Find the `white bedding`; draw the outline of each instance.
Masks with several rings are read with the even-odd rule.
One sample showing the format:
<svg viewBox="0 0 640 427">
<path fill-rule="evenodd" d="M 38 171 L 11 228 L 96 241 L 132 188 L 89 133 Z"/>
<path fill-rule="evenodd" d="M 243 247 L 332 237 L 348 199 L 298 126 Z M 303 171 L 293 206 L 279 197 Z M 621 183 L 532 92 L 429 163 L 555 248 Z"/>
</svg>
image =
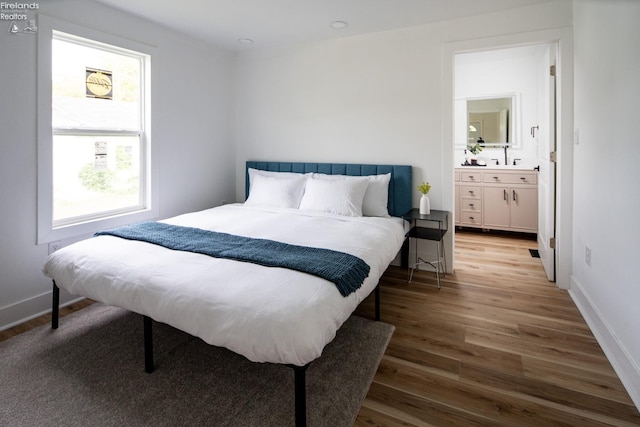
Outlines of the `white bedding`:
<svg viewBox="0 0 640 427">
<path fill-rule="evenodd" d="M 372 268 L 361 289 L 343 298 L 333 283 L 311 275 L 282 268 L 264 267 L 249 263 L 215 258 L 204 255 L 170 250 L 156 245 L 109 236 L 94 237 L 61 249 L 48 257 L 43 272 L 66 291 L 145 315 L 201 338 L 209 344 L 225 347 L 255 362 L 281 363 L 302 366 L 321 356 L 322 350 L 335 336 L 336 331 L 376 286 L 380 277 L 401 248 L 404 238 L 403 222 L 400 218 L 354 217 L 301 211 L 296 209 L 260 208 L 234 204 L 174 217 L 163 222 L 247 236 L 270 239 L 294 244 L 338 250 L 360 257 Z"/>
</svg>

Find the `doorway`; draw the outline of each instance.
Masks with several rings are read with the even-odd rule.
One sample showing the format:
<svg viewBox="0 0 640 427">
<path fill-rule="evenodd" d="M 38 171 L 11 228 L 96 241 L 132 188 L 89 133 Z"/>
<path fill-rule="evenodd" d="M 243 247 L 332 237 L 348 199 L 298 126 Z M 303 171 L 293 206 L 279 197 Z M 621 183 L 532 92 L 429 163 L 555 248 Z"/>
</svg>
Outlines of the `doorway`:
<svg viewBox="0 0 640 427">
<path fill-rule="evenodd" d="M 556 65 L 558 45 L 555 41 L 515 46 L 488 48 L 453 53 L 454 131 L 454 171 L 465 169 L 464 165 L 469 165 L 467 150 L 472 127 L 475 133 L 483 126 L 470 122 L 469 106 L 481 100 L 488 103 L 496 99 L 509 99 L 508 120 L 509 138 L 481 144 L 481 152 L 474 153 L 473 165 L 506 169 L 517 168 L 532 171 L 537 169 L 537 198 L 535 207 L 529 207 L 537 217 L 537 226 L 534 231 L 537 238 L 535 254 L 540 257 L 549 281 L 556 281 L 556 256 L 555 249 L 556 227 L 556 165 L 554 156 L 556 149 Z M 479 200 L 480 208 L 475 217 L 485 217 L 491 205 L 483 206 Z M 460 196 L 456 194 L 455 209 L 461 210 Z M 456 225 L 465 225 L 456 211 Z M 484 222 L 479 228 L 483 230 Z"/>
</svg>

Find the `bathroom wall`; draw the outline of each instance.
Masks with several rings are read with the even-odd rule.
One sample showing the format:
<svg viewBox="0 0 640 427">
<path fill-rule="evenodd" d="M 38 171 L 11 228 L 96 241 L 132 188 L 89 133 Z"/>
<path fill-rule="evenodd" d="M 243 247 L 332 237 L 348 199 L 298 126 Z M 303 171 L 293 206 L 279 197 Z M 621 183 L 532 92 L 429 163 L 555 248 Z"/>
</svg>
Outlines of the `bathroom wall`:
<svg viewBox="0 0 640 427">
<path fill-rule="evenodd" d="M 455 56 L 455 141 L 456 147 L 455 162 L 456 166 L 464 162 L 464 148 L 467 136 L 467 123 L 466 98 L 476 98 L 515 95 L 514 139 L 517 147 L 508 149 L 508 164 L 513 164 L 513 159 L 520 159 L 518 163 L 535 166 L 537 153 L 536 140 L 531 135 L 530 128 L 539 124 L 539 113 L 538 102 L 540 69 L 547 61 L 542 61 L 548 49 L 547 45 L 526 46 L 479 52 L 462 53 Z M 491 159 L 498 159 L 500 166 L 505 164 L 503 148 L 486 148 L 477 156 L 479 160 L 485 160 L 489 166 L 496 163 Z"/>
</svg>

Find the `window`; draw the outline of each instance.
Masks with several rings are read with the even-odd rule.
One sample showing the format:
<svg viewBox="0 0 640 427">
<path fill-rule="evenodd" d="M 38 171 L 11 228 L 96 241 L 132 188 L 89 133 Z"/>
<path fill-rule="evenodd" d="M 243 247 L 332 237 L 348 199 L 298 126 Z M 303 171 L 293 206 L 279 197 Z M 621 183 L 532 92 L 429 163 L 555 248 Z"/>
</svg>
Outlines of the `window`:
<svg viewBox="0 0 640 427">
<path fill-rule="evenodd" d="M 150 125 L 151 107 L 150 103 L 151 57 L 149 48 L 76 26 L 49 18 L 41 17 L 39 45 L 39 63 L 38 118 L 40 135 L 38 146 L 39 165 L 38 188 L 38 239 L 39 243 L 90 233 L 102 228 L 114 226 L 155 216 L 151 150 Z"/>
</svg>

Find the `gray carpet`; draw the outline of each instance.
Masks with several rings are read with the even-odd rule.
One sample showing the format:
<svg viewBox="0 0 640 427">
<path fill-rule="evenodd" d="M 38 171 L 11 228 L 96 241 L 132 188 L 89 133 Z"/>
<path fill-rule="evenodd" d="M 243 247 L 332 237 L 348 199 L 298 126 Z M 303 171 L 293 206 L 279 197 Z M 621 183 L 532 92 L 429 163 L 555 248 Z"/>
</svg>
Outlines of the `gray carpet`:
<svg viewBox="0 0 640 427">
<path fill-rule="evenodd" d="M 0 426 L 294 426 L 293 369 L 279 365 L 253 363 L 235 353 L 209 345 L 198 339 L 165 325 L 154 323 L 155 373 L 144 373 L 142 317 L 117 308 L 94 304 L 85 309 L 62 318 L 58 331 L 43 326 L 0 343 Z M 394 329 L 392 325 L 352 316 L 338 332 L 336 339 L 326 347 L 322 357 L 311 364 L 307 371 L 307 417 L 309 426 L 352 426 Z"/>
</svg>

